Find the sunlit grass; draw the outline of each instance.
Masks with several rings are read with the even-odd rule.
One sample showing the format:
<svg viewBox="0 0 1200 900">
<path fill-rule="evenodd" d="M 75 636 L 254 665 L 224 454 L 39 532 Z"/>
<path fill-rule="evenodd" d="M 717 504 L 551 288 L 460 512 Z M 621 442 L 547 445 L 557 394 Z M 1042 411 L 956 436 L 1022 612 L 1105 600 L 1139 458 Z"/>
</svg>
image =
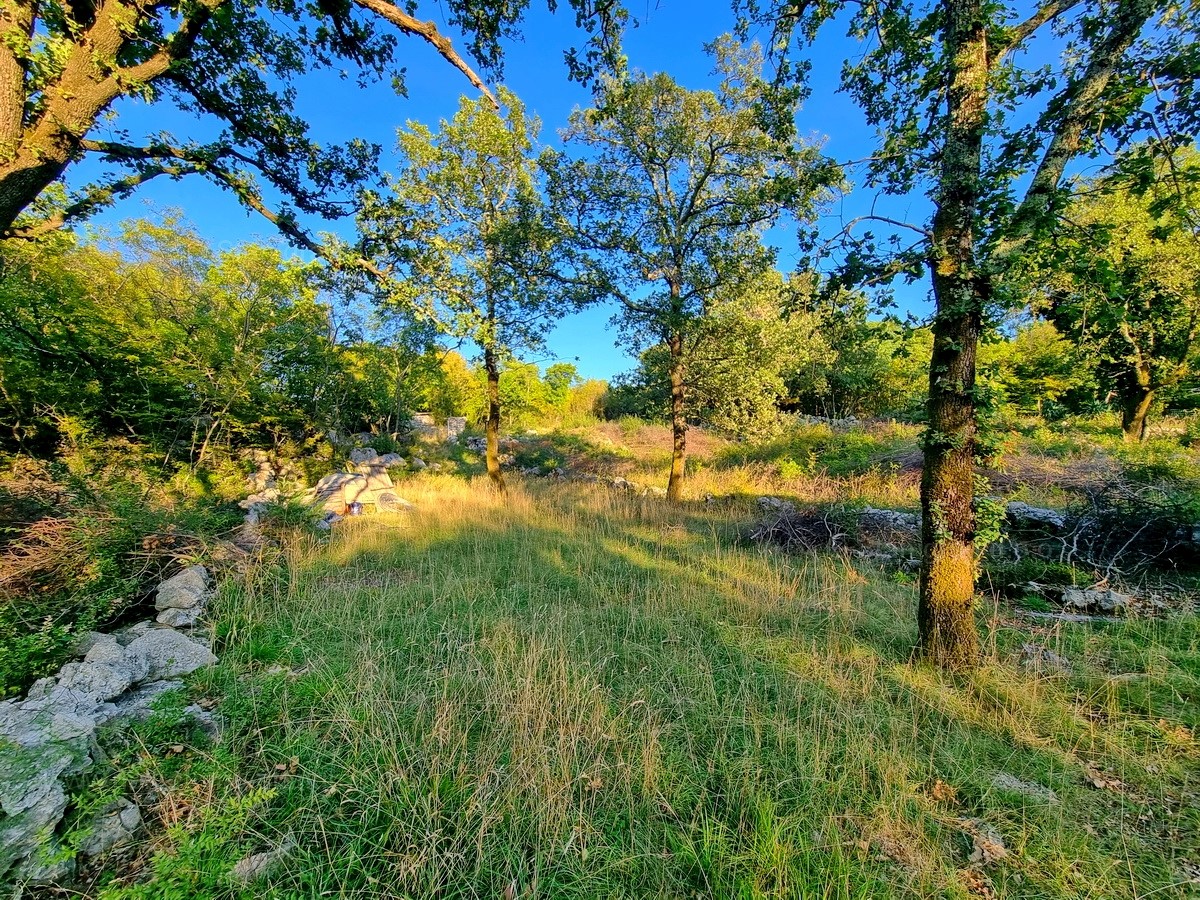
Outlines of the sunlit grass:
<svg viewBox="0 0 1200 900">
<path fill-rule="evenodd" d="M 915 590 L 841 558 L 783 555 L 737 542 L 744 509 L 687 504 L 677 507 L 586 484 L 514 483 L 503 502 L 478 482 L 422 476 L 404 487 L 418 509 L 410 515 L 347 520 L 329 543 L 296 548 L 283 571 L 225 595 L 220 611 L 224 663 L 203 686 L 220 695 L 243 782 L 273 785 L 275 797 L 258 809 L 256 830 L 237 836 L 245 853 L 263 849 L 291 834 L 299 848 L 268 881 L 245 896 L 432 897 L 967 897 L 969 885 L 990 884 L 998 897 L 1183 897 L 1184 867 L 1200 843 L 1195 706 L 1200 680 L 1195 622 L 1059 631 L 1053 646 L 1073 658 L 1076 674 L 1035 676 L 1016 667 L 1013 655 L 1028 635 L 996 611 L 986 624 L 990 657 L 978 674 L 955 678 L 909 664 L 915 617 Z M 984 883 L 967 871 L 972 844 L 958 819 L 981 818 L 1003 835 L 1009 855 L 983 868 Z M 994 786 L 999 771 L 1053 789 L 1060 802 L 1036 800 Z M 1095 788 L 1094 771 L 1109 773 L 1118 786 Z"/>
</svg>

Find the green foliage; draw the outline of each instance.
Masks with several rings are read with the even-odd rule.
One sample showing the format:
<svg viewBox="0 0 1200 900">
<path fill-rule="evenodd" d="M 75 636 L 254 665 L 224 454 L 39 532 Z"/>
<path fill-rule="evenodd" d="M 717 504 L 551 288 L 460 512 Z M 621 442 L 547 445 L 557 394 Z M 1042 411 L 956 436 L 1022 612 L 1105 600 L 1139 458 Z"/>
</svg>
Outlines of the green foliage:
<svg viewBox="0 0 1200 900">
<path fill-rule="evenodd" d="M 850 417 L 896 417 L 911 421 L 921 420 L 928 386 L 928 359 L 932 344 L 930 330 L 890 318 L 870 319 L 867 298 L 860 293 L 823 288 L 813 280 L 797 282 L 789 315 L 793 359 L 786 375 L 789 408 L 834 419 Z"/>
<path fill-rule="evenodd" d="M 171 572 L 178 559 L 193 560 L 208 539 L 236 525 L 241 513 L 220 495 L 180 493 L 154 455 L 124 441 L 85 444 L 73 449 L 43 471 L 43 477 L 57 492 L 54 504 L 33 521 L 5 521 L 13 536 L 0 551 L 0 680 L 0 698 L 19 691 L 35 679 L 56 669 L 70 654 L 71 647 L 85 632 L 108 625 L 136 603 L 157 579 Z M 28 493 L 30 476 L 27 465 L 11 468 L 0 481 L 0 494 Z"/>
<path fill-rule="evenodd" d="M 1187 150 L 1158 165 L 1149 191 L 1131 189 L 1120 159 L 1103 177 L 1080 182 L 1055 234 L 1039 248 L 1038 269 L 1026 276 L 1037 291 L 1035 300 L 1095 365 L 1103 387 L 1114 391 L 1120 401 L 1127 435 L 1144 439 L 1146 409 L 1155 396 L 1178 386 L 1190 375 L 1199 349 L 1196 340 L 1196 322 L 1200 312 L 1200 244 L 1193 220 L 1200 197 L 1195 186 L 1200 162 L 1194 150 Z"/>
<path fill-rule="evenodd" d="M 353 352 L 331 340 L 333 311 L 317 299 L 313 266 L 283 258 L 276 249 L 249 246 L 215 255 L 195 234 L 172 219 L 165 224 L 126 224 L 114 249 L 78 244 L 66 237 L 25 245 L 8 243 L 0 251 L 0 415 L 4 443 L 48 454 L 60 438 L 80 428 L 102 435 L 134 435 L 170 457 L 204 463 L 218 446 L 269 445 L 331 429 L 352 431 L 376 416 L 370 399 L 362 395 L 360 371 Z"/>
<path fill-rule="evenodd" d="M 300 850 L 254 889 L 260 896 L 369 895 L 433 896 L 450 884 L 462 895 L 518 895 L 533 884 L 559 898 L 651 896 L 840 897 L 965 896 L 961 871 L 972 846 L 958 819 L 980 818 L 1001 832 L 1010 854 L 985 869 L 998 894 L 1067 900 L 1089 892 L 1122 899 L 1173 888 L 1200 822 L 1188 803 L 1199 683 L 1193 619 L 1031 630 L 1004 615 L 985 643 L 994 650 L 982 671 L 956 678 L 908 665 L 914 588 L 900 579 L 885 580 L 863 562 L 735 546 L 731 540 L 744 506 L 687 508 L 640 502 L 584 485 L 532 487 L 507 506 L 467 485 L 439 482 L 418 496 L 419 524 L 405 541 L 379 541 L 373 530 L 348 530 L 300 557 L 291 571 L 227 596 L 222 685 L 236 767 L 190 819 L 195 840 L 211 827 L 225 839 L 226 863 L 292 834 Z M 231 891 L 202 881 L 220 871 L 212 855 L 180 853 L 170 832 L 152 872 L 175 860 L 173 877 L 199 893 Z M 1049 677 L 1017 668 L 1021 645 L 1035 640 L 1070 658 L 1073 670 Z M 1054 789 L 1054 804 L 995 787 L 998 772 Z M 276 793 L 245 818 L 227 817 L 231 803 L 259 786 Z M 1093 765 L 1120 778 L 1124 791 L 1095 789 L 1088 780 Z M 1120 834 L 1104 830 L 1116 804 L 1131 804 Z M 1183 840 L 1162 844 L 1159 822 Z M 275 662 L 297 671 L 268 674 Z"/>
<path fill-rule="evenodd" d="M 733 445 L 718 454 L 722 465 L 740 465 L 752 462 L 772 463 L 796 475 L 810 475 L 821 470 L 835 477 L 891 468 L 900 457 L 913 455 L 916 450 L 916 430 L 908 426 L 873 426 L 869 429 L 856 428 L 835 430 L 828 425 L 793 424 L 785 428 L 780 436 L 752 443 Z"/>
</svg>

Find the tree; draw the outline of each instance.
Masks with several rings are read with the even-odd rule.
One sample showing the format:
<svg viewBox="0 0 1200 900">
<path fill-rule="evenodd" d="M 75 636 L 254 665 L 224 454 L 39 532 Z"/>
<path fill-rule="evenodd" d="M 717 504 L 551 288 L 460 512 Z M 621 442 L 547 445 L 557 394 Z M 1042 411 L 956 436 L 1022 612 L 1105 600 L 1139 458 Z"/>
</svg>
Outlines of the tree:
<svg viewBox="0 0 1200 900">
<path fill-rule="evenodd" d="M 552 196 L 572 248 L 577 282 L 591 285 L 620 302 L 619 324 L 638 348 L 661 344 L 667 348 L 673 446 L 668 498 L 681 499 L 686 449 L 687 347 L 715 299 L 753 282 L 773 267 L 774 253 L 761 242 L 763 232 L 789 212 L 803 219 L 811 214 L 833 176 L 816 149 L 794 137 L 792 96 L 775 93 L 760 78 L 762 59 L 758 47 L 742 48 L 726 37 L 713 45 L 721 81 L 717 91 L 687 91 L 666 74 L 604 80 L 594 109 L 576 112 L 566 133 L 568 142 L 590 154 L 586 159 L 557 158 L 552 173 Z"/>
<path fill-rule="evenodd" d="M 261 3 L 250 0 L 166 0 L 160 3 L 120 0 L 85 2 L 5 0 L 0 23 L 0 237 L 37 235 L 84 217 L 126 195 L 153 178 L 201 174 L 233 192 L 240 202 L 266 216 L 294 241 L 311 250 L 327 252 L 301 229 L 297 215 L 345 216 L 355 188 L 374 170 L 377 149 L 356 138 L 339 147 L 322 148 L 308 136 L 308 127 L 295 110 L 296 82 L 310 70 L 349 67 L 364 81 L 389 77 L 403 93 L 404 69 L 398 65 L 395 34 L 422 38 L 487 96 L 482 81 L 433 24 L 414 17 L 416 4 L 369 0 Z M 124 97 L 171 105 L 217 126 L 219 136 L 205 141 L 177 141 L 165 133 L 144 135 L 141 139 L 100 140 L 93 136 L 97 123 L 109 120 L 114 102 Z M 468 49 L 489 69 L 499 71 L 501 41 L 516 34 L 529 1 L 447 0 L 442 5 L 451 27 L 461 27 L 468 37 Z M 571 74 L 584 80 L 598 67 L 619 64 L 617 41 L 626 15 L 618 4 L 571 0 L 578 24 L 593 31 L 587 49 L 567 53 Z M 69 194 L 62 180 L 69 169 L 87 156 L 104 161 L 108 174 Z M 284 206 L 272 209 L 267 202 L 262 183 L 284 196 Z"/>
<path fill-rule="evenodd" d="M 796 285 L 788 318 L 793 350 L 787 373 L 787 408 L 833 419 L 885 415 L 913 416 L 923 399 L 928 378 L 925 361 L 913 351 L 921 342 L 922 330 L 893 318 L 870 319 L 870 302 L 863 292 L 830 286 L 813 275 Z"/>
<path fill-rule="evenodd" d="M 779 427 L 779 404 L 798 344 L 804 343 L 811 335 L 798 333 L 784 313 L 791 289 L 779 273 L 770 268 L 754 285 L 738 285 L 732 296 L 713 298 L 706 315 L 696 321 L 685 339 L 685 416 L 688 422 L 704 424 L 739 437 L 761 436 Z M 671 409 L 670 378 L 671 355 L 667 344 L 657 344 L 642 352 L 637 370 L 620 378 L 605 404 L 610 416 L 631 415 L 668 421 Z"/>
<path fill-rule="evenodd" d="M 539 346 L 549 325 L 571 305 L 571 299 L 543 274 L 554 269 L 555 239 L 547 224 L 539 186 L 540 168 L 533 154 L 540 123 L 525 116 L 523 105 L 511 91 L 499 89 L 500 111 L 484 100 L 463 99 L 453 121 L 442 121 L 436 134 L 420 123 L 411 122 L 399 134 L 399 149 L 405 168 L 391 180 L 390 193 L 369 198 L 359 219 L 365 244 L 387 269 L 404 273 L 405 281 L 395 283 L 405 307 L 413 296 L 446 333 L 473 341 L 481 348 L 486 376 L 487 415 L 486 426 L 488 475 L 496 489 L 504 491 L 498 445 L 501 416 L 501 366 L 516 352 Z"/>
<path fill-rule="evenodd" d="M 1019 411 L 1050 418 L 1054 409 L 1062 409 L 1073 395 L 1077 398 L 1094 386 L 1092 368 L 1077 345 L 1063 336 L 1051 322 L 1039 318 L 1022 325 L 1008 338 L 981 345 L 980 360 L 981 375 L 986 382 L 999 390 L 1004 402 L 1012 404 Z"/>
<path fill-rule="evenodd" d="M 971 667 L 979 657 L 973 602 L 977 569 L 975 493 L 978 438 L 976 354 L 985 319 L 998 295 L 997 273 L 1018 261 L 1030 238 L 1047 232 L 1062 204 L 1067 167 L 1081 155 L 1102 153 L 1109 139 L 1120 142 L 1150 130 L 1186 144 L 1196 132 L 1199 93 L 1193 90 L 1199 60 L 1194 51 L 1199 14 L 1195 5 L 1156 0 L 1041 0 L 1033 5 L 969 0 L 796 3 L 792 0 L 734 0 L 745 28 L 770 28 L 781 80 L 802 79 L 808 65 L 791 58 L 789 51 L 814 39 L 822 25 L 853 5 L 849 33 L 866 45 L 863 53 L 843 65 L 843 84 L 882 136 L 865 167 L 865 184 L 885 194 L 906 195 L 923 188 L 933 207 L 928 221 L 913 223 L 871 214 L 862 218 L 895 229 L 882 241 L 863 233 L 852 244 L 843 275 L 853 282 L 929 272 L 936 302 L 922 489 L 923 559 L 918 617 L 920 655 L 947 668 Z M 917 237 L 906 247 L 898 235 L 909 230 Z M 1057 61 L 1046 63 L 1047 50 L 1060 50 Z M 1054 37 L 1053 49 L 1034 44 Z"/>
<path fill-rule="evenodd" d="M 1195 214 L 1200 210 L 1200 157 L 1190 150 L 1158 165 L 1154 182 L 1141 193 L 1130 186 L 1119 163 L 1104 177 L 1079 183 L 1052 236 L 1043 243 L 1038 302 L 1058 326 L 1095 360 L 1101 380 L 1112 387 L 1120 405 L 1124 438 L 1129 441 L 1145 440 L 1148 413 L 1157 398 L 1189 377 L 1200 345 L 1200 235 Z"/>
<path fill-rule="evenodd" d="M 54 444 L 57 422 L 71 419 L 100 434 L 146 439 L 170 456 L 178 444 L 196 465 L 206 462 L 218 440 L 250 444 L 338 427 L 363 412 L 342 402 L 356 380 L 331 329 L 331 309 L 318 298 L 311 265 L 283 258 L 277 249 L 251 246 L 215 254 L 193 233 L 172 222 L 127 224 L 112 251 L 96 245 L 78 245 L 71 234 L 55 234 L 47 240 L 4 245 L 0 257 L 0 342 L 6 361 L 0 368 L 0 418 L 18 443 L 45 450 Z"/>
</svg>

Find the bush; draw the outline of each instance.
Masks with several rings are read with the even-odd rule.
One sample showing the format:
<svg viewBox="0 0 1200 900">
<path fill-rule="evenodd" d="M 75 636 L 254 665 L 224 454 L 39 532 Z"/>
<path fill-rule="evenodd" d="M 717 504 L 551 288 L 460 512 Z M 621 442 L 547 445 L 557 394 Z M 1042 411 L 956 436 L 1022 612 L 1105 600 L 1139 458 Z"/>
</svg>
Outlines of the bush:
<svg viewBox="0 0 1200 900">
<path fill-rule="evenodd" d="M 241 513 L 221 496 L 203 493 L 203 480 L 179 480 L 177 472 L 165 470 L 141 448 L 124 440 L 71 450 L 49 464 L 22 458 L 12 459 L 0 475 L 0 529 L 6 538 L 0 545 L 0 698 L 19 692 L 37 678 L 51 672 L 70 656 L 71 647 L 82 633 L 110 625 L 135 607 L 153 585 L 180 563 L 197 560 L 213 537 L 237 525 Z"/>
</svg>

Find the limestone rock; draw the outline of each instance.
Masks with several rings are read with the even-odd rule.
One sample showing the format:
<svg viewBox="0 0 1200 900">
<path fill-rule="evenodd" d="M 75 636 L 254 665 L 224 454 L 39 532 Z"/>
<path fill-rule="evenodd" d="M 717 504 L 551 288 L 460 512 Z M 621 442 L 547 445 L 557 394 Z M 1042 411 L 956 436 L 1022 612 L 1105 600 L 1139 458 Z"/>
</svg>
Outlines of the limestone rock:
<svg viewBox="0 0 1200 900">
<path fill-rule="evenodd" d="M 351 451 L 349 455 L 349 459 L 351 463 L 358 464 L 369 463 L 375 461 L 379 455 L 373 448 L 359 448 Z"/>
<path fill-rule="evenodd" d="M 44 845 L 45 835 L 61 821 L 67 805 L 66 792 L 56 780 L 36 803 L 16 814 L 0 820 L 0 878 L 21 860 L 33 857 L 34 866 L 27 865 L 21 876 L 33 875 L 36 881 L 51 880 L 37 876 L 47 874 L 29 870 L 36 865 L 37 853 Z"/>
<path fill-rule="evenodd" d="M 155 606 L 157 610 L 172 608 L 188 609 L 202 604 L 208 587 L 208 572 L 203 566 L 195 565 L 185 569 L 171 578 L 159 584 L 157 589 Z"/>
<path fill-rule="evenodd" d="M 295 845 L 289 840 L 276 849 L 252 855 L 242 859 L 235 864 L 230 872 L 231 879 L 244 884 L 249 884 L 269 875 L 292 851 Z"/>
<path fill-rule="evenodd" d="M 462 434 L 466 427 L 467 423 L 466 417 L 449 416 L 446 421 L 446 441 L 454 441 Z"/>
<path fill-rule="evenodd" d="M 1006 509 L 1006 517 L 1011 527 L 1019 529 L 1039 528 L 1054 531 L 1062 531 L 1066 526 L 1066 518 L 1062 513 L 1051 509 L 1035 507 L 1020 501 L 1014 501 L 1007 504 Z"/>
<path fill-rule="evenodd" d="M 90 717 L 100 704 L 95 697 L 59 688 L 44 699 L 19 703 L 7 702 L 0 704 L 0 809 L 6 816 L 17 817 L 31 809 L 44 805 L 48 796 L 61 789 L 58 778 L 83 771 L 90 765 L 90 748 L 96 726 Z"/>
<path fill-rule="evenodd" d="M 255 506 L 261 506 L 279 501 L 282 495 L 280 491 L 275 487 L 271 486 L 255 493 L 253 493 L 238 503 L 242 509 L 248 510 Z"/>
<path fill-rule="evenodd" d="M 140 719 L 148 717 L 152 711 L 152 704 L 161 694 L 183 688 L 183 682 L 175 678 L 148 682 L 100 707 L 96 714 L 96 725 L 103 725 L 116 719 Z"/>
<path fill-rule="evenodd" d="M 394 493 L 389 491 L 384 491 L 379 494 L 376 499 L 377 508 L 381 511 L 386 512 L 394 512 L 414 509 L 414 505 L 409 501 L 400 497 Z"/>
<path fill-rule="evenodd" d="M 203 611 L 201 607 L 194 607 L 190 609 L 180 609 L 176 608 L 166 609 L 158 613 L 155 620 L 161 624 L 174 628 L 192 628 L 197 624 Z"/>
<path fill-rule="evenodd" d="M 87 649 L 83 657 L 85 663 L 119 663 L 124 657 L 124 649 L 120 644 L 115 636 L 108 634 L 94 634 L 96 639 L 90 641 Z"/>
<path fill-rule="evenodd" d="M 1128 611 L 1133 602 L 1133 598 L 1113 590 L 1084 589 L 1069 587 L 1063 590 L 1062 599 L 1062 604 L 1066 607 L 1073 609 L 1094 611 L 1105 614 L 1119 614 Z"/>
<path fill-rule="evenodd" d="M 388 453 L 378 457 L 375 464 L 388 468 L 396 467 L 401 468 L 407 467 L 408 463 L 399 453 Z"/>
<path fill-rule="evenodd" d="M 136 671 L 132 665 L 124 665 L 124 654 L 116 664 L 83 662 L 79 663 L 68 663 L 61 668 L 57 684 L 61 688 L 73 689 L 95 697 L 99 701 L 105 701 L 118 696 L 126 691 L 135 681 L 133 674 Z"/>
<path fill-rule="evenodd" d="M 365 480 L 365 489 L 363 493 L 389 490 L 394 486 L 386 467 L 376 464 L 359 465 L 358 472 Z"/>
<path fill-rule="evenodd" d="M 796 511 L 795 504 L 791 502 L 778 497 L 770 496 L 760 496 L 756 502 L 759 509 L 766 513 L 781 514 L 792 513 Z"/>
<path fill-rule="evenodd" d="M 866 507 L 859 512 L 859 528 L 878 531 L 890 531 L 915 536 L 919 529 L 920 520 L 916 514 L 899 511 Z"/>
<path fill-rule="evenodd" d="M 325 531 L 331 530 L 333 526 L 342 520 L 343 516 L 335 512 L 326 512 L 322 519 L 317 522 L 315 526 L 318 530 Z"/>
<path fill-rule="evenodd" d="M 99 856 L 130 841 L 141 824 L 142 820 L 140 809 L 126 798 L 121 798 L 97 816 L 80 846 L 80 852 L 88 858 Z"/>
<path fill-rule="evenodd" d="M 147 678 L 153 680 L 185 675 L 205 666 L 216 663 L 217 659 L 206 646 L 172 629 L 155 629 L 134 640 L 126 649 L 126 657 L 145 660 L 147 667 Z"/>
<path fill-rule="evenodd" d="M 309 494 L 315 503 L 322 506 L 326 512 L 341 514 L 346 504 L 354 502 L 365 488 L 365 478 L 357 473 L 332 473 L 319 480 Z"/>
<path fill-rule="evenodd" d="M 1047 802 L 1051 804 L 1059 803 L 1056 793 L 1051 789 L 1039 784 L 1022 780 L 1002 771 L 993 776 L 992 784 L 997 788 L 1019 794 L 1029 798 Z"/>
</svg>

